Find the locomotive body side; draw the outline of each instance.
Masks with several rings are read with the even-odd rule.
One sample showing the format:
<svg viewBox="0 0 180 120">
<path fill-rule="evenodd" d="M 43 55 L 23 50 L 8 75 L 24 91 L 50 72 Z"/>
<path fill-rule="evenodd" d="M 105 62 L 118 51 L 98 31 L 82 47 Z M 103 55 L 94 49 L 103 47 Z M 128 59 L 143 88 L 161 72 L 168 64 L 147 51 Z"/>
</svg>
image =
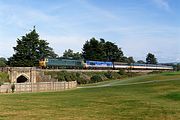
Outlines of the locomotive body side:
<svg viewBox="0 0 180 120">
<path fill-rule="evenodd" d="M 45 64 L 43 64 L 45 68 L 78 68 L 76 69 L 81 68 L 85 67 L 84 66 L 84 64 L 83 60 L 78 60 L 64 59 L 46 59 L 46 60 L 42 62 L 41 60 L 39 64 L 43 65 L 41 64 L 43 63 Z"/>
</svg>

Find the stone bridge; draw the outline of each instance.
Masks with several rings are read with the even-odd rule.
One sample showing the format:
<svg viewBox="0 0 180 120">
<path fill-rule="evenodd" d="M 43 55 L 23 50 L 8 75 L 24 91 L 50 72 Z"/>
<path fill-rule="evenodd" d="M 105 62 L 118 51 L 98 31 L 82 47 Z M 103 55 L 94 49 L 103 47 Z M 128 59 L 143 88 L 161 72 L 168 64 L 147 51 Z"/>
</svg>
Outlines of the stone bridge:
<svg viewBox="0 0 180 120">
<path fill-rule="evenodd" d="M 46 75 L 45 76 L 44 71 L 37 69 L 34 67 L 6 67 L 4 68 L 0 68 L 0 71 L 3 72 L 7 72 L 9 75 L 9 79 L 11 83 L 19 83 L 30 82 L 34 83 L 39 82 L 56 82 L 59 80 L 51 78 L 51 76 L 50 75 Z"/>
<path fill-rule="evenodd" d="M 37 71 L 35 67 L 9 67 L 8 70 L 9 77 L 10 81 L 16 83 L 31 82 L 36 83 L 36 77 L 37 79 L 36 75 L 37 77 Z"/>
</svg>

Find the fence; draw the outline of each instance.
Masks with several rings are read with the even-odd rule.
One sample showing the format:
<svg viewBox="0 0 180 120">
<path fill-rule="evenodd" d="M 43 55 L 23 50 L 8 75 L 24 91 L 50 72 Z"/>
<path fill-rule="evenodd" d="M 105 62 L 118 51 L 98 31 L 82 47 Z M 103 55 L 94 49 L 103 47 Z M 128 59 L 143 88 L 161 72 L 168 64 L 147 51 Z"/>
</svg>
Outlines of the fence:
<svg viewBox="0 0 180 120">
<path fill-rule="evenodd" d="M 76 81 L 66 82 L 62 81 L 64 82 L 45 82 L 29 83 L 31 82 L 23 83 L 14 83 L 15 87 L 15 90 L 14 91 L 18 93 L 21 92 L 41 92 L 56 91 L 61 91 L 69 89 L 72 89 L 77 87 L 77 83 Z M 12 92 L 11 86 L 13 85 L 9 83 L 6 83 L 0 86 L 0 93 L 8 93 Z"/>
</svg>

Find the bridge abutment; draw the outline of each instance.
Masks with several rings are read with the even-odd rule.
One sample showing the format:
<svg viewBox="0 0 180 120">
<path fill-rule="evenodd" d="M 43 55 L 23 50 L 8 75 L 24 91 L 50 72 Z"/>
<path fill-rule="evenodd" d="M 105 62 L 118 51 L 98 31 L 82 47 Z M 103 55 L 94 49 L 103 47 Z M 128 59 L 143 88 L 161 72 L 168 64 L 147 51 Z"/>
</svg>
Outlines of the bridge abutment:
<svg viewBox="0 0 180 120">
<path fill-rule="evenodd" d="M 36 83 L 36 68 L 34 67 L 9 67 L 8 69 L 9 79 L 11 83 L 16 83 L 29 82 Z"/>
</svg>

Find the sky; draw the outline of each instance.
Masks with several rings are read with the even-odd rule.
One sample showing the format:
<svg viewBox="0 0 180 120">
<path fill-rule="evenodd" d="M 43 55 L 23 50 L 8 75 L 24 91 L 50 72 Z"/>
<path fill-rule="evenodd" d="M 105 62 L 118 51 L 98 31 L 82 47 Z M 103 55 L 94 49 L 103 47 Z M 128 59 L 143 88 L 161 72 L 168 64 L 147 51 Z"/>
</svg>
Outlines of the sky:
<svg viewBox="0 0 180 120">
<path fill-rule="evenodd" d="M 36 26 L 36 30 L 40 36 L 40 38 L 46 40 L 58 55 L 61 56 L 65 50 L 70 49 L 74 50 L 74 52 L 81 52 L 84 42 L 94 37 L 97 39 L 103 38 L 107 41 L 110 41 L 118 45 L 123 51 L 125 56 L 133 56 L 135 60 L 145 60 L 147 53 L 153 53 L 157 58 L 158 62 L 164 63 L 169 62 L 180 62 L 180 0 L 0 0 L 0 57 L 8 58 L 14 54 L 13 47 L 17 46 L 16 40 L 32 30 L 34 25 Z"/>
</svg>

